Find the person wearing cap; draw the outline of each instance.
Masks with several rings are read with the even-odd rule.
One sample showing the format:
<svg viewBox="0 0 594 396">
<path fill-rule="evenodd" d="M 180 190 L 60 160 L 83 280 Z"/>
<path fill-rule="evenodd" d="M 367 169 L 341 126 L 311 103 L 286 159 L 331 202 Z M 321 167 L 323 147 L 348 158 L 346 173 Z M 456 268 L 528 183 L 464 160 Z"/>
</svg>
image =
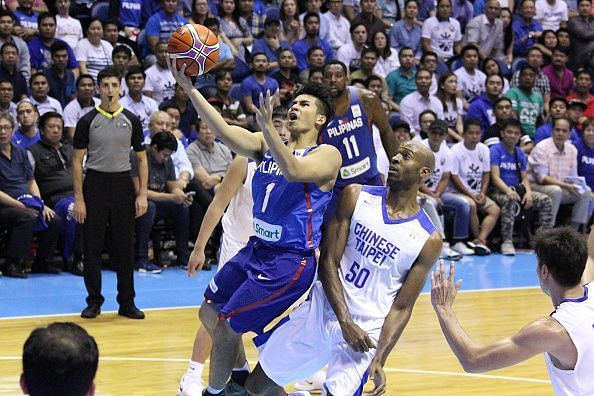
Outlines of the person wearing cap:
<svg viewBox="0 0 594 396">
<path fill-rule="evenodd" d="M 427 212 L 443 239 L 443 244 L 441 254 L 441 258 L 448 260 L 459 260 L 463 254 L 452 249 L 446 240 L 445 236 L 443 218 L 438 215 L 435 220 L 430 212 L 441 213 L 447 207 L 442 197 L 450 181 L 451 171 L 453 161 L 451 150 L 444 143 L 448 135 L 448 125 L 446 121 L 442 120 L 434 120 L 430 125 L 428 131 L 428 137 L 421 142 L 432 151 L 435 157 L 435 166 L 432 174 L 420 187 L 420 192 L 424 194 L 426 203 L 432 208 Z M 459 206 L 457 201 L 452 200 L 449 207 L 454 210 L 456 214 L 455 223 L 463 223 L 462 228 L 468 230 L 470 206 L 463 202 Z M 466 239 L 469 233 L 466 232 L 462 239 Z M 466 251 L 466 253 L 473 253 L 473 251 Z M 460 225 L 455 231 L 459 231 Z"/>
<path fill-rule="evenodd" d="M 532 192 L 527 176 L 527 155 L 518 146 L 522 132 L 521 124 L 517 119 L 511 118 L 504 123 L 500 142 L 490 147 L 492 185 L 488 195 L 501 207 L 501 236 L 502 240 L 501 251 L 502 255 L 515 255 L 515 248 L 512 240 L 515 221 L 522 207 L 526 209 L 534 209 L 538 214 L 538 224 L 540 229 L 548 229 L 553 227 L 552 208 L 552 199 L 545 194 L 536 191 Z"/>
<path fill-rule="evenodd" d="M 568 106 L 567 116 L 571 124 L 572 128 L 576 128 L 579 134 L 581 131 L 581 122 L 584 118 L 583 113 L 587 107 L 585 103 L 577 99 L 573 99 L 569 101 Z"/>
<path fill-rule="evenodd" d="M 558 118 L 563 118 L 567 117 L 568 113 L 568 103 L 564 98 L 558 97 L 559 98 L 552 99 L 550 103 L 550 114 L 549 121 L 542 125 L 538 128 L 534 137 L 534 142 L 536 144 L 543 140 L 552 136 L 554 120 Z M 571 133 L 571 141 L 575 141 L 580 137 L 576 128 L 572 126 Z"/>
<path fill-rule="evenodd" d="M 571 94 L 567 96 L 567 101 L 577 100 L 583 102 L 585 105 L 582 116 L 580 120 L 580 124 L 584 122 L 587 119 L 594 119 L 594 96 L 590 92 L 593 85 L 591 76 L 585 69 L 581 69 L 576 72 L 575 89 Z"/>
<path fill-rule="evenodd" d="M 265 23 L 262 37 L 255 40 L 252 49 L 252 53 L 265 53 L 269 62 L 267 71 L 270 72 L 278 69 L 279 65 L 278 59 L 280 49 L 290 49 L 290 44 L 285 40 L 280 40 L 280 21 L 274 17 L 267 17 Z"/>
</svg>

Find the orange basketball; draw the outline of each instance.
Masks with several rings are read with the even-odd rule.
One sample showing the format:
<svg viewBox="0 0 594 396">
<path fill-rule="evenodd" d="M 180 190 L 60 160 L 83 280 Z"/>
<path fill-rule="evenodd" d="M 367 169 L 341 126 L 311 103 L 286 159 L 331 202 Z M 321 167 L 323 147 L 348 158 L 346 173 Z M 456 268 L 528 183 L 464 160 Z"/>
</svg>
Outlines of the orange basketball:
<svg viewBox="0 0 594 396">
<path fill-rule="evenodd" d="M 219 43 L 216 35 L 204 26 L 197 24 L 187 24 L 178 28 L 171 36 L 168 41 L 168 51 L 170 58 L 176 59 L 176 67 L 180 70 L 184 64 L 186 65 L 185 74 L 189 76 L 197 76 L 208 72 L 216 63 L 218 59 L 219 49 Z"/>
</svg>

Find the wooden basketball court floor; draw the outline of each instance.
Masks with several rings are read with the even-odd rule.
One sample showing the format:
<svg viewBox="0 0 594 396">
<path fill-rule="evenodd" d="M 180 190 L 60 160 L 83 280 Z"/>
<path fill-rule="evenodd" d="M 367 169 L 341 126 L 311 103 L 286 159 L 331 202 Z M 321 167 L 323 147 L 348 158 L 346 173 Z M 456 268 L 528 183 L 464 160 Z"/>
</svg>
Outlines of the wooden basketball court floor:
<svg viewBox="0 0 594 396">
<path fill-rule="evenodd" d="M 158 275 L 135 274 L 137 305 L 146 310 L 147 318 L 143 321 L 135 321 L 117 316 L 115 298 L 115 273 L 103 270 L 103 286 L 106 299 L 102 313 L 96 320 L 83 320 L 78 316 L 84 305 L 85 290 L 82 279 L 68 274 L 54 275 L 35 275 L 24 281 L 0 277 L 0 395 L 19 395 L 18 380 L 21 370 L 21 356 L 23 343 L 32 329 L 56 321 L 73 321 L 82 325 L 94 336 L 99 346 L 100 360 L 96 382 L 99 395 L 176 395 L 179 379 L 185 370 L 198 324 L 197 307 L 202 301 L 201 294 L 214 272 L 204 272 L 189 280 L 182 270 L 171 268 Z M 541 355 L 509 369 L 478 375 L 464 373 L 445 341 L 430 303 L 427 286 L 419 298 L 408 326 L 386 364 L 388 395 L 553 395 Z M 495 254 L 488 257 L 465 257 L 458 265 L 457 279 L 464 279 L 463 289 L 454 305 L 462 325 L 477 342 L 488 342 L 511 334 L 529 321 L 549 314 L 553 309 L 549 299 L 539 291 L 535 271 L 535 256 L 530 253 L 522 253 L 512 258 Z M 255 362 L 258 356 L 249 336 L 244 339 L 250 361 Z"/>
</svg>

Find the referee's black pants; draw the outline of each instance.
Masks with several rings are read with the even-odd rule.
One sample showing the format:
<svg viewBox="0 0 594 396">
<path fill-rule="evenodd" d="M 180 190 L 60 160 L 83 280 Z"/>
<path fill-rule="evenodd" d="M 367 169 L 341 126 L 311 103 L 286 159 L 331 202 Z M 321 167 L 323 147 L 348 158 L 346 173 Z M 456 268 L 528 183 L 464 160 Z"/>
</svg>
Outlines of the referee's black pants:
<svg viewBox="0 0 594 396">
<path fill-rule="evenodd" d="M 88 294 L 87 305 L 96 304 L 100 305 L 104 302 L 104 298 L 101 294 L 101 255 L 104 244 L 105 234 L 109 223 L 111 231 L 111 244 L 110 259 L 113 268 L 117 268 L 117 287 L 118 291 L 117 300 L 120 305 L 125 307 L 132 305 L 135 297 L 133 274 L 133 243 L 135 220 L 135 192 L 130 172 L 106 173 L 88 170 L 83 185 L 83 190 L 87 215 L 84 225 L 84 253 L 85 257 L 84 272 L 84 279 Z"/>
</svg>

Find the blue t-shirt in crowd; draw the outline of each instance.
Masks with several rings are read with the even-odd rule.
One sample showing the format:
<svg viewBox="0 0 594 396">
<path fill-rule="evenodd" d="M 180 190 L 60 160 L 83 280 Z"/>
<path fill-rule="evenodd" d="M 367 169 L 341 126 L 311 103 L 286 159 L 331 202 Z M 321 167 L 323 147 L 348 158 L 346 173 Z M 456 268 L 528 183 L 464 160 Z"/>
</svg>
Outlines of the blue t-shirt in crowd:
<svg viewBox="0 0 594 396">
<path fill-rule="evenodd" d="M 474 118 L 480 121 L 483 132 L 487 130 L 489 127 L 495 123 L 495 118 L 493 112 L 493 105 L 485 93 L 472 99 L 468 108 L 466 116 L 468 118 Z"/>
<path fill-rule="evenodd" d="M 139 28 L 141 24 L 141 8 L 143 1 L 141 0 L 122 0 L 120 7 L 120 12 L 119 19 L 123 26 L 135 27 Z"/>
<path fill-rule="evenodd" d="M 285 40 L 280 40 L 280 46 L 279 50 L 275 50 L 270 47 L 264 38 L 261 38 L 254 41 L 251 53 L 254 54 L 259 53 L 263 53 L 267 55 L 269 62 L 278 62 L 278 53 L 282 47 L 282 49 L 291 49 L 290 44 Z"/>
<path fill-rule="evenodd" d="M 26 149 L 37 142 L 41 140 L 40 133 L 38 129 L 33 137 L 26 136 L 20 129 L 16 130 L 11 139 L 11 142 L 18 147 Z"/>
<path fill-rule="evenodd" d="M 579 176 L 583 176 L 585 179 L 588 186 L 594 191 L 594 148 L 591 148 L 586 145 L 582 138 L 581 138 L 574 142 L 574 144 L 577 149 L 578 154 L 577 158 L 578 162 L 577 172 Z"/>
<path fill-rule="evenodd" d="M 516 155 L 507 151 L 502 143 L 498 143 L 490 147 L 490 152 L 491 164 L 500 167 L 500 178 L 509 186 L 515 186 L 520 184 L 520 180 L 517 169 Z M 517 145 L 515 148 L 520 166 L 521 171 L 527 171 L 527 156 Z"/>
<path fill-rule="evenodd" d="M 25 28 L 38 29 L 38 13 L 33 11 L 30 15 L 22 11 L 17 8 L 13 13 L 16 17 L 17 25 Z"/>
<path fill-rule="evenodd" d="M 158 37 L 160 42 L 161 41 L 167 42 L 174 31 L 181 26 L 187 24 L 188 22 L 186 18 L 178 15 L 167 16 L 163 10 L 160 10 L 149 18 L 146 24 L 146 28 L 145 29 L 147 37 Z"/>
<path fill-rule="evenodd" d="M 310 45 L 304 38 L 295 42 L 292 47 L 297 63 L 297 68 L 299 72 L 303 71 L 309 67 L 307 59 L 307 53 L 309 49 L 314 46 L 319 47 L 323 49 L 325 55 L 326 61 L 333 60 L 333 52 L 332 48 L 328 42 L 322 39 L 318 39 L 318 42 L 314 45 Z"/>
<path fill-rule="evenodd" d="M 51 49 L 43 43 L 39 37 L 36 37 L 27 42 L 30 54 L 30 62 L 31 66 L 39 71 L 46 68 L 50 67 L 53 63 L 51 56 Z M 61 42 L 66 44 L 69 59 L 67 67 L 69 69 L 78 68 L 79 66 L 74 53 L 71 47 L 67 43 L 60 39 L 54 39 L 55 42 Z"/>
<path fill-rule="evenodd" d="M 552 137 L 552 133 L 553 129 L 552 122 L 547 122 L 539 127 L 536 131 L 534 138 L 534 144 L 538 144 L 541 141 L 550 137 Z M 579 134 L 575 128 L 572 127 L 570 140 L 573 142 L 580 140 Z"/>
<path fill-rule="evenodd" d="M 270 77 L 266 77 L 266 80 L 264 84 L 260 84 L 254 77 L 253 75 L 249 75 L 241 84 L 240 90 L 242 98 L 246 96 L 251 96 L 254 106 L 259 107 L 259 99 L 260 93 L 266 96 L 266 92 L 270 91 L 271 95 L 275 93 L 279 88 L 278 82 L 274 79 Z"/>
</svg>

